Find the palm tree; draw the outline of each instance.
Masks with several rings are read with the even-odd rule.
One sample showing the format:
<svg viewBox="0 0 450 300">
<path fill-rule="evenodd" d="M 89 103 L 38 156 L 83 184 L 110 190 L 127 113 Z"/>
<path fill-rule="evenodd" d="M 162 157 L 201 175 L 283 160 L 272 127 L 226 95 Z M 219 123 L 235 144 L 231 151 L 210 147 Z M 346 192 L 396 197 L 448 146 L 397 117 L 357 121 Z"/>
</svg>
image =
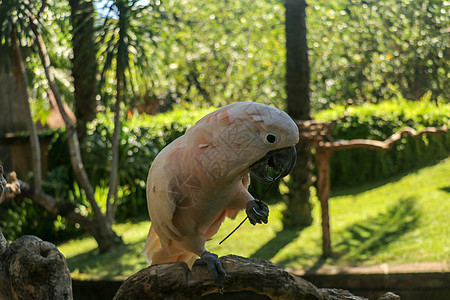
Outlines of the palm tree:
<svg viewBox="0 0 450 300">
<path fill-rule="evenodd" d="M 1 79 L 0 88 L 3 92 L 0 98 L 1 112 L 3 112 L 0 116 L 1 122 L 0 132 L 5 132 L 13 130 L 27 130 L 30 135 L 30 143 L 33 155 L 32 159 L 33 163 L 34 183 L 38 192 L 40 191 L 41 181 L 41 157 L 38 136 L 32 118 L 28 100 L 30 96 L 28 85 L 28 78 L 22 54 L 22 42 L 27 47 L 31 48 L 33 44 L 28 42 L 33 38 L 31 26 L 25 19 L 27 15 L 36 15 L 38 12 L 37 7 L 31 3 L 23 1 L 3 1 L 0 5 L 0 77 Z"/>
<path fill-rule="evenodd" d="M 25 109 L 26 115 L 21 111 L 12 111 L 13 114 L 23 114 L 29 131 L 33 155 L 34 186 L 30 188 L 28 184 L 24 183 L 22 188 L 28 197 L 52 213 L 61 215 L 69 220 L 78 224 L 95 238 L 102 253 L 122 243 L 122 241 L 112 229 L 112 217 L 102 213 L 96 200 L 94 190 L 86 173 L 82 160 L 78 136 L 75 125 L 66 112 L 62 98 L 50 66 L 50 59 L 41 31 L 39 19 L 46 2 L 41 3 L 41 9 L 37 9 L 37 1 L 17 0 L 19 1 L 3 1 L 0 5 L 0 50 L 0 58 L 2 62 L 1 74 L 12 74 L 12 83 L 16 84 L 15 88 L 20 94 L 19 99 Z M 56 101 L 58 108 L 66 126 L 72 168 L 79 186 L 83 189 L 90 204 L 94 217 L 90 218 L 77 212 L 75 205 L 67 202 L 60 202 L 53 197 L 43 192 L 41 188 L 42 184 L 38 136 L 31 116 L 29 104 L 28 80 L 25 70 L 25 66 L 20 46 L 22 41 L 30 41 L 37 51 L 52 95 Z M 6 61 L 11 57 L 10 69 Z M 2 109 L 1 112 L 11 113 Z"/>
<path fill-rule="evenodd" d="M 96 97 L 98 93 L 98 84 L 96 76 L 98 72 L 95 42 L 94 39 L 94 6 L 92 1 L 88 0 L 69 0 L 71 11 L 72 35 L 72 47 L 73 51 L 72 68 L 73 83 L 74 87 L 75 113 L 77 120 L 77 130 L 79 135 L 83 135 L 86 127 L 86 123 L 93 120 L 96 115 Z"/>
<path fill-rule="evenodd" d="M 296 120 L 306 120 L 310 119 L 310 74 L 308 58 L 308 53 L 306 33 L 306 0 L 287 0 L 285 4 L 286 10 L 286 77 L 287 109 L 288 113 Z M 297 161 L 296 166 L 292 172 L 289 184 L 290 191 L 288 195 L 286 211 L 285 209 L 284 213 L 283 223 L 288 227 L 309 226 L 312 222 L 310 195 L 309 189 L 311 185 L 310 172 L 310 159 L 311 153 L 308 141 L 302 140 L 297 144 Z"/>
<path fill-rule="evenodd" d="M 107 79 L 113 77 L 115 85 L 114 122 L 114 129 L 112 141 L 112 154 L 109 189 L 106 203 L 108 211 L 114 212 L 117 201 L 112 202 L 117 196 L 117 189 L 119 181 L 118 171 L 119 165 L 119 136 L 121 128 L 121 105 L 129 103 L 130 96 L 135 99 L 135 93 L 144 93 L 148 86 L 147 82 L 151 82 L 150 73 L 151 68 L 150 61 L 146 55 L 147 51 L 145 47 L 153 44 L 151 27 L 149 23 L 152 12 L 158 8 L 150 9 L 149 5 L 144 6 L 139 4 L 139 1 L 115 0 L 107 3 L 103 10 L 107 12 L 104 18 L 104 22 L 99 33 L 100 60 L 104 63 L 101 73 L 101 86 L 104 91 L 109 84 Z M 106 93 L 103 98 L 108 99 Z M 108 216 L 113 217 L 113 212 Z"/>
</svg>

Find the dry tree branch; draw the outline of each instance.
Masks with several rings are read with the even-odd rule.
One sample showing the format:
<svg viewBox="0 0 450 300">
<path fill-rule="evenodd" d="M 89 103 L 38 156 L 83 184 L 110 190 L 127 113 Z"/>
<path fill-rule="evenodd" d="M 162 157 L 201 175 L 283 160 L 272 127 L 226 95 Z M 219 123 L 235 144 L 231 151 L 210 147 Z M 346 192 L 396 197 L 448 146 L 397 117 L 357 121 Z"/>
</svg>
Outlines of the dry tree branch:
<svg viewBox="0 0 450 300">
<path fill-rule="evenodd" d="M 50 69 L 50 60 L 44 43 L 41 35 L 38 30 L 37 21 L 30 15 L 29 17 L 32 30 L 35 37 L 36 44 L 39 54 L 50 89 L 57 103 L 58 108 L 66 126 L 71 162 L 75 175 L 80 185 L 86 193 L 86 196 L 93 210 L 95 218 L 99 220 L 103 218 L 100 208 L 95 200 L 94 189 L 90 183 L 86 172 L 83 165 L 78 137 L 74 123 L 65 111 L 64 104 L 56 84 L 54 76 Z"/>
<path fill-rule="evenodd" d="M 347 291 L 335 289 L 326 289 L 318 288 L 309 282 L 288 272 L 282 268 L 266 260 L 246 258 L 233 255 L 228 255 L 220 258 L 229 278 L 224 284 L 224 293 L 246 291 L 266 295 L 272 299 L 285 300 L 364 300 L 364 298 L 353 295 Z M 131 299 L 139 300 L 164 299 L 191 299 L 219 292 L 213 278 L 205 265 L 197 266 L 190 270 L 184 261 L 150 266 L 129 277 L 118 290 L 114 300 Z M 387 293 L 393 296 L 383 299 L 400 299 L 395 294 Z"/>
<path fill-rule="evenodd" d="M 16 173 L 11 171 L 8 175 L 8 180 L 5 180 L 3 176 L 3 168 L 0 164 L 0 204 L 2 204 L 5 200 L 14 198 L 20 195 L 26 196 L 43 207 L 48 211 L 56 215 L 60 215 L 75 223 L 79 223 L 81 226 L 89 231 L 93 229 L 95 225 L 91 219 L 76 212 L 75 209 L 75 205 L 69 202 L 59 201 L 53 197 L 43 192 L 36 193 L 33 186 L 17 178 Z"/>
<path fill-rule="evenodd" d="M 3 168 L 4 167 L 0 166 L 0 178 L 1 182 L 0 197 L 0 204 L 6 200 L 7 199 L 13 198 L 22 192 L 21 191 L 20 184 L 18 180 L 15 172 L 12 172 L 8 174 L 8 180 L 5 180 L 3 176 Z"/>
<path fill-rule="evenodd" d="M 448 127 L 445 125 L 437 128 L 433 127 L 428 127 L 418 132 L 412 128 L 407 127 L 393 134 L 384 141 L 370 140 L 365 139 L 343 140 L 339 140 L 332 142 L 319 142 L 319 146 L 325 147 L 334 150 L 340 150 L 354 148 L 368 148 L 376 150 L 381 150 L 385 151 L 391 148 L 396 142 L 405 137 L 408 136 L 415 138 L 425 134 L 438 135 L 448 132 Z"/>
</svg>

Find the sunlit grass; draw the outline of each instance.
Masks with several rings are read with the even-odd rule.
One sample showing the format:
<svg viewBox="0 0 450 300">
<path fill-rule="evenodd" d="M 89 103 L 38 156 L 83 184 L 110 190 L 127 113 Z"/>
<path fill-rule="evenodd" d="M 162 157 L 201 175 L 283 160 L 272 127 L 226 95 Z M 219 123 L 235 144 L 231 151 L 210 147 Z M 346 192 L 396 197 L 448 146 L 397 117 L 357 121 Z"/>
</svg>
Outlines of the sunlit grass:
<svg viewBox="0 0 450 300">
<path fill-rule="evenodd" d="M 269 259 L 282 266 L 300 269 L 306 269 L 320 265 L 364 265 L 382 263 L 399 263 L 423 261 L 433 261 L 450 262 L 450 228 L 448 219 L 450 215 L 450 158 L 440 164 L 422 169 L 379 186 L 358 187 L 353 190 L 339 191 L 340 196 L 336 196 L 330 199 L 330 216 L 333 256 L 327 259 L 321 258 L 321 240 L 320 207 L 318 200 L 314 199 L 314 221 L 311 227 L 303 229 L 283 230 L 281 219 L 285 205 L 281 202 L 270 205 L 269 224 L 253 226 L 247 222 L 227 240 L 221 245 L 217 244 L 246 217 L 242 211 L 235 220 L 226 220 L 213 240 L 207 242 L 207 249 L 220 255 L 233 254 L 249 257 Z M 135 223 L 116 224 L 114 228 L 127 244 L 106 254 L 98 255 L 95 241 L 89 237 L 73 240 L 58 246 L 60 250 L 66 257 L 74 278 L 111 278 L 130 275 L 147 266 L 144 258 L 140 253 L 146 238 L 150 222 L 143 221 Z"/>
<path fill-rule="evenodd" d="M 113 226 L 115 231 L 120 235 L 125 243 L 125 245 L 119 247 L 106 254 L 99 254 L 95 240 L 91 237 L 87 236 L 83 238 L 72 240 L 58 246 L 58 248 L 66 257 L 73 277 L 81 279 L 92 278 L 111 278 L 125 276 L 147 267 L 144 257 L 140 253 L 145 242 L 150 224 L 149 220 L 136 223 L 127 223 L 117 224 Z"/>
</svg>

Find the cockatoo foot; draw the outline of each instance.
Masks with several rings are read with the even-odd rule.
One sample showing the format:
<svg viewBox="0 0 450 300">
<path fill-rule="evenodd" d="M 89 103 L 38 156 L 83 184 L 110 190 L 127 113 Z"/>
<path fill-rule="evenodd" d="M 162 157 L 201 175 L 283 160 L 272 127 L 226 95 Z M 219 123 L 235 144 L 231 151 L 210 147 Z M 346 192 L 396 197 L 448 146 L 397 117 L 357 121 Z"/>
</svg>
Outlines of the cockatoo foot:
<svg viewBox="0 0 450 300">
<path fill-rule="evenodd" d="M 263 223 L 267 224 L 268 220 L 269 213 L 269 209 L 268 205 L 264 202 L 259 200 L 252 200 L 247 202 L 246 213 L 248 217 L 250 222 L 252 225 L 256 225 L 256 223 L 260 223 L 259 224 Z"/>
<path fill-rule="evenodd" d="M 194 262 L 194 267 L 200 265 L 206 264 L 208 268 L 208 269 L 215 281 L 217 287 L 218 287 L 219 291 L 222 295 L 223 291 L 223 289 L 222 278 L 224 278 L 226 282 L 228 279 L 227 275 L 217 255 L 208 251 L 205 250 L 199 259 Z"/>
</svg>

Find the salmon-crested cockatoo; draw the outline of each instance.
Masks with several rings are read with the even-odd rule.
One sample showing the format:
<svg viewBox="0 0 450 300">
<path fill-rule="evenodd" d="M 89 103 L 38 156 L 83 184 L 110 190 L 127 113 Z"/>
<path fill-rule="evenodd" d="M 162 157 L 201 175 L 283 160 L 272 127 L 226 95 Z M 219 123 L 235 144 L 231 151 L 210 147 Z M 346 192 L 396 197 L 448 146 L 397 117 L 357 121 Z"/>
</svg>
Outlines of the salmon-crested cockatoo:
<svg viewBox="0 0 450 300">
<path fill-rule="evenodd" d="M 203 117 L 183 135 L 165 147 L 156 157 L 149 171 L 147 182 L 147 198 L 151 225 L 143 253 L 150 265 L 170 262 L 185 261 L 191 268 L 196 258 L 201 257 L 195 264 L 206 264 L 214 278 L 218 287 L 222 290 L 222 279 L 227 277 L 218 256 L 205 249 L 205 242 L 215 234 L 226 217 L 234 219 L 239 211 L 245 209 L 249 220 L 253 225 L 268 221 L 269 209 L 267 204 L 254 198 L 247 190 L 250 181 L 249 172 L 260 181 L 271 182 L 288 174 L 295 165 L 296 155 L 295 146 L 299 138 L 298 128 L 294 122 L 285 112 L 267 105 L 250 102 L 241 102 L 225 106 Z"/>
</svg>

